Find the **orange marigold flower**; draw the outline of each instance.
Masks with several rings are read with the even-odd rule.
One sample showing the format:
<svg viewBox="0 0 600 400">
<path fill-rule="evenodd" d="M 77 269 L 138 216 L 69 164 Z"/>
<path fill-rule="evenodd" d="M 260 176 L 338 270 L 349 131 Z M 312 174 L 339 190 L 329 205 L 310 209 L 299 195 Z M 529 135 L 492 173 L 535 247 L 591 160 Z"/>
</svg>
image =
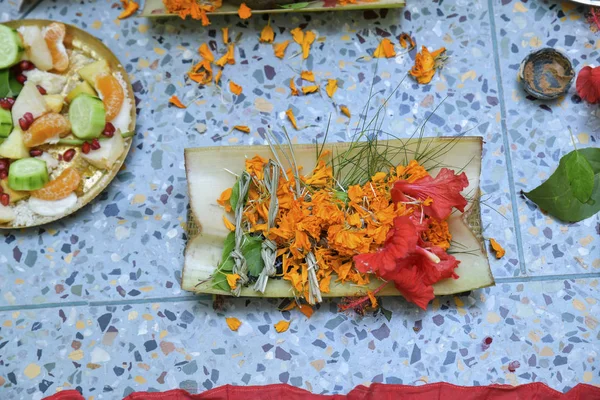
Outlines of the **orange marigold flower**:
<svg viewBox="0 0 600 400">
<path fill-rule="evenodd" d="M 237 331 L 242 324 L 240 320 L 234 317 L 228 317 L 230 318 L 226 318 L 226 322 L 231 331 Z"/>
<path fill-rule="evenodd" d="M 229 87 L 231 92 L 236 95 L 240 95 L 242 92 L 242 86 L 238 85 L 234 82 L 230 80 L 229 83 Z"/>
<path fill-rule="evenodd" d="M 262 30 L 260 36 L 260 42 L 265 43 L 272 43 L 274 39 L 274 31 L 272 27 L 268 23 Z"/>
<path fill-rule="evenodd" d="M 286 41 L 279 43 L 277 43 L 273 45 L 274 51 L 275 56 L 281 59 L 283 59 L 285 55 L 285 52 L 290 42 L 291 41 L 287 40 Z"/>
<path fill-rule="evenodd" d="M 198 83 L 206 85 L 212 81 L 212 68 L 208 60 L 204 59 L 194 66 L 190 72 L 187 73 L 190 79 Z"/>
<path fill-rule="evenodd" d="M 256 155 L 250 159 L 246 159 L 245 164 L 245 170 L 252 176 L 256 176 L 261 181 L 264 177 L 264 165 L 268 163 L 268 160 L 262 157 Z"/>
<path fill-rule="evenodd" d="M 315 80 L 314 73 L 311 71 L 302 71 L 301 74 L 301 78 L 304 80 L 315 83 Z"/>
<path fill-rule="evenodd" d="M 429 224 L 428 229 L 424 231 L 422 235 L 424 240 L 433 244 L 447 251 L 450 246 L 450 242 L 452 238 L 448 225 L 447 221 L 442 221 L 431 218 L 428 222 Z"/>
<path fill-rule="evenodd" d="M 238 10 L 238 14 L 241 19 L 247 19 L 251 17 L 252 13 L 250 8 L 245 5 L 247 4 L 243 3 L 242 3 L 239 8 Z"/>
<path fill-rule="evenodd" d="M 505 254 L 505 250 L 495 239 L 491 238 L 490 239 L 490 244 L 495 253 L 495 255 L 497 259 L 501 259 Z"/>
<path fill-rule="evenodd" d="M 393 43 L 387 38 L 383 38 L 380 42 L 373 55 L 376 58 L 389 58 L 394 57 L 397 55 L 396 54 Z"/>
<path fill-rule="evenodd" d="M 173 95 L 169 100 L 169 104 L 170 103 L 179 108 L 186 108 L 186 107 L 181 101 L 178 97 L 177 95 Z"/>
<path fill-rule="evenodd" d="M 123 10 L 118 17 L 118 19 L 123 19 L 127 18 L 137 11 L 139 7 L 139 4 L 132 0 L 121 0 L 123 6 Z"/>
<path fill-rule="evenodd" d="M 286 115 L 294 128 L 297 130 L 298 130 L 297 122 L 294 114 L 293 113 L 292 109 L 288 109 L 286 112 Z"/>
<path fill-rule="evenodd" d="M 420 84 L 425 84 L 430 83 L 435 74 L 436 64 L 436 59 L 447 50 L 443 47 L 437 50 L 432 53 L 430 53 L 426 46 L 422 46 L 421 52 L 416 54 L 415 60 L 415 64 L 409 72 L 417 81 Z"/>
<path fill-rule="evenodd" d="M 201 57 L 211 62 L 214 62 L 214 56 L 213 54 L 206 43 L 204 43 L 199 47 L 198 51 Z"/>
<path fill-rule="evenodd" d="M 329 97 L 332 98 L 333 98 L 334 95 L 338 88 L 337 81 L 337 79 L 328 79 L 328 82 L 326 86 L 326 91 Z"/>
</svg>

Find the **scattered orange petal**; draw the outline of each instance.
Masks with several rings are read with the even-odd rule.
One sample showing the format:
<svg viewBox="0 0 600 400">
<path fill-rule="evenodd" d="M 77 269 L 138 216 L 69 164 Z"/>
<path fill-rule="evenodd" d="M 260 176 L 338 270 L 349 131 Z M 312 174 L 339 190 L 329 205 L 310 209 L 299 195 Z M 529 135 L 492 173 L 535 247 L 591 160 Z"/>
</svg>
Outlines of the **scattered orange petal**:
<svg viewBox="0 0 600 400">
<path fill-rule="evenodd" d="M 265 43 L 272 43 L 274 39 L 274 31 L 272 27 L 268 23 L 262 30 L 260 36 L 260 42 Z"/>
<path fill-rule="evenodd" d="M 343 105 L 340 106 L 340 111 L 346 116 L 349 118 L 351 118 L 351 114 L 350 111 L 347 106 Z"/>
<path fill-rule="evenodd" d="M 222 217 L 225 227 L 229 230 L 233 232 L 236 229 L 234 224 L 230 221 L 229 220 L 224 214 Z"/>
<path fill-rule="evenodd" d="M 182 109 L 186 107 L 176 95 L 173 95 L 169 100 L 170 103 L 177 107 Z"/>
<path fill-rule="evenodd" d="M 377 308 L 378 304 L 377 300 L 374 295 L 372 291 L 368 291 L 367 294 L 371 303 L 371 307 L 373 308 Z"/>
<path fill-rule="evenodd" d="M 247 19 L 251 17 L 252 13 L 250 8 L 245 5 L 247 4 L 243 3 L 242 3 L 239 8 L 238 10 L 238 14 L 241 19 Z"/>
<path fill-rule="evenodd" d="M 304 59 L 308 58 L 310 51 L 311 46 L 314 41 L 316 38 L 316 36 L 313 31 L 308 31 L 304 34 L 304 38 L 302 43 L 303 59 Z"/>
<path fill-rule="evenodd" d="M 219 69 L 219 70 L 215 76 L 214 77 L 215 84 L 218 84 L 221 78 L 221 77 L 223 70 L 224 69 Z"/>
<path fill-rule="evenodd" d="M 226 322 L 231 331 L 237 331 L 242 324 L 240 320 L 234 317 L 228 317 L 230 318 L 226 318 Z"/>
<path fill-rule="evenodd" d="M 326 87 L 326 91 L 329 97 L 332 98 L 333 98 L 334 95 L 338 88 L 337 83 L 337 79 L 329 79 Z"/>
<path fill-rule="evenodd" d="M 236 95 L 240 95 L 242 92 L 242 86 L 238 85 L 232 81 L 230 79 L 229 83 L 229 87 L 231 92 Z"/>
<path fill-rule="evenodd" d="M 290 42 L 291 41 L 287 40 L 286 41 L 279 43 L 277 43 L 273 45 L 275 56 L 281 59 L 283 59 L 285 55 L 285 52 Z"/>
<path fill-rule="evenodd" d="M 238 274 L 226 274 L 227 283 L 233 291 L 237 286 L 237 282 L 240 277 L 240 275 Z"/>
<path fill-rule="evenodd" d="M 139 4 L 132 0 L 122 0 L 123 10 L 119 16 L 118 15 L 118 19 L 123 19 L 127 18 L 137 11 L 139 7 Z"/>
<path fill-rule="evenodd" d="M 229 40 L 229 38 L 228 27 L 224 27 L 220 29 L 222 30 L 223 42 L 224 44 L 228 44 Z"/>
<path fill-rule="evenodd" d="M 218 65 L 218 66 L 223 67 L 227 64 L 231 64 L 231 65 L 235 64 L 234 47 L 233 43 L 228 45 L 228 49 L 225 55 L 222 56 L 219 60 L 214 63 Z"/>
<path fill-rule="evenodd" d="M 233 127 L 233 129 L 246 133 L 250 133 L 250 128 L 247 126 L 239 125 L 237 125 Z"/>
<path fill-rule="evenodd" d="M 303 313 L 307 318 L 311 318 L 314 312 L 314 309 L 310 306 L 306 304 L 302 304 L 298 307 L 299 309 L 299 311 Z"/>
<path fill-rule="evenodd" d="M 294 41 L 299 44 L 302 45 L 304 38 L 304 33 L 300 27 L 299 27 L 292 29 L 290 33 L 291 33 Z"/>
<path fill-rule="evenodd" d="M 301 78 L 304 80 L 309 81 L 314 83 L 315 82 L 315 78 L 313 72 L 311 71 L 302 71 L 301 74 Z"/>
<path fill-rule="evenodd" d="M 214 62 L 214 56 L 213 54 L 206 43 L 203 43 L 199 48 L 199 52 L 200 56 L 207 60 L 211 62 Z"/>
<path fill-rule="evenodd" d="M 309 86 L 304 86 L 302 87 L 302 91 L 305 95 L 308 94 L 313 93 L 318 91 L 319 87 L 320 86 L 315 85 L 311 85 Z"/>
<path fill-rule="evenodd" d="M 204 9 L 200 11 L 200 18 L 202 25 L 202 26 L 206 26 L 210 25 L 210 20 L 209 20 L 205 10 Z"/>
<path fill-rule="evenodd" d="M 389 40 L 389 39 L 386 38 L 382 39 L 378 46 L 373 55 L 376 58 L 390 58 L 395 56 L 396 54 L 393 43 Z"/>
<path fill-rule="evenodd" d="M 277 323 L 274 326 L 277 332 L 280 333 L 286 332 L 289 328 L 290 324 L 290 321 L 289 321 L 282 320 Z"/>
<path fill-rule="evenodd" d="M 497 260 L 498 259 L 501 259 L 505 254 L 505 250 L 495 239 L 491 238 L 490 239 L 490 244 L 493 250 L 495 251 Z"/>
<path fill-rule="evenodd" d="M 407 48 L 410 50 L 416 46 L 416 45 L 413 39 L 408 33 L 404 32 L 402 32 L 399 39 L 401 47 L 406 49 Z"/>
<path fill-rule="evenodd" d="M 286 114 L 292 125 L 297 131 L 298 129 L 298 128 L 295 116 L 294 115 L 292 109 L 288 109 L 286 112 Z"/>
<path fill-rule="evenodd" d="M 209 60 L 204 59 L 194 66 L 188 74 L 189 78 L 194 81 L 201 84 L 209 84 L 212 80 L 212 67 Z"/>
<path fill-rule="evenodd" d="M 295 82 L 294 78 L 292 78 L 290 79 L 289 88 L 290 86 L 292 96 L 298 96 L 299 94 L 299 92 L 295 84 Z"/>
</svg>

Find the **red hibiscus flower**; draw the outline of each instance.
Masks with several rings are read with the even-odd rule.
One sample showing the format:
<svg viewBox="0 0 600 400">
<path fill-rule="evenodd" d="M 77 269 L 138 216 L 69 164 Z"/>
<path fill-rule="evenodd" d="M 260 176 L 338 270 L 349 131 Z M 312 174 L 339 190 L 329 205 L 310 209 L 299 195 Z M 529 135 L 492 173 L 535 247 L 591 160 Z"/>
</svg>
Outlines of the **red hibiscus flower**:
<svg viewBox="0 0 600 400">
<path fill-rule="evenodd" d="M 435 178 L 428 176 L 411 183 L 405 180 L 400 180 L 396 181 L 391 191 L 392 199 L 396 202 L 403 202 L 410 201 L 407 196 L 423 201 L 429 198 L 433 200 L 430 206 L 424 206 L 425 214 L 440 220 L 445 220 L 450 214 L 453 207 L 463 212 L 468 201 L 459 193 L 469 185 L 467 176 L 464 172 L 456 176 L 453 171 L 443 167 Z"/>
<path fill-rule="evenodd" d="M 452 277 L 458 278 L 454 271 L 460 262 L 441 248 L 422 241 L 419 236 L 419 232 L 408 215 L 394 218 L 394 226 L 388 234 L 384 247 L 375 253 L 361 254 L 354 257 L 355 266 L 361 273 L 371 272 L 383 279 L 394 282 L 395 287 L 399 290 L 406 299 L 425 309 L 430 300 L 434 298 L 432 285 L 440 280 Z"/>
<path fill-rule="evenodd" d="M 593 104 L 600 101 L 600 67 L 593 68 L 589 66 L 585 66 L 580 71 L 577 77 L 576 84 L 576 89 L 579 96 L 586 101 Z"/>
</svg>

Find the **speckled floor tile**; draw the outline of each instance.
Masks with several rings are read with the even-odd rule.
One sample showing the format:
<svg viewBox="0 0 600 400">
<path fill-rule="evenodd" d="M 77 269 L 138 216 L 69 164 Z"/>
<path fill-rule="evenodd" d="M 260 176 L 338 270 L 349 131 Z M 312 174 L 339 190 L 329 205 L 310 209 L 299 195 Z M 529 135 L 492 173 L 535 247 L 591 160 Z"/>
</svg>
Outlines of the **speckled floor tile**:
<svg viewBox="0 0 600 400">
<path fill-rule="evenodd" d="M 3 22 L 19 18 L 22 15 L 19 11 L 18 4 L 21 2 L 14 0 L 0 0 L 0 22 Z"/>
<path fill-rule="evenodd" d="M 543 47 L 552 47 L 562 51 L 571 59 L 576 71 L 589 64 L 598 65 L 600 58 L 598 50 L 598 34 L 591 32 L 585 18 L 586 7 L 576 7 L 575 3 L 550 1 L 528 2 L 511 0 L 494 3 L 497 36 L 506 110 L 506 121 L 512 161 L 512 171 L 516 192 L 529 191 L 548 178 L 555 169 L 561 156 L 573 149 L 570 132 L 574 135 L 578 147 L 599 147 L 598 129 L 600 125 L 596 106 L 587 104 L 577 97 L 574 84 L 567 96 L 558 101 L 545 102 L 528 99 L 516 77 L 520 61 L 530 52 Z M 527 273 L 532 275 L 600 272 L 600 216 L 597 215 L 579 223 L 563 224 L 544 214 L 533 204 L 518 196 L 518 211 Z"/>
<path fill-rule="evenodd" d="M 316 40 L 309 58 L 302 64 L 301 57 L 293 57 L 298 47 L 290 44 L 286 60 L 275 59 L 271 46 L 258 44 L 258 34 L 267 21 L 257 16 L 249 23 L 230 18 L 214 18 L 208 31 L 192 21 L 131 19 L 115 22 L 118 11 L 101 2 L 85 1 L 85 12 L 74 3 L 43 0 L 27 17 L 58 19 L 78 26 L 101 38 L 115 52 L 131 76 L 138 101 L 138 132 L 133 150 L 115 181 L 94 203 L 65 221 L 45 227 L 37 237 L 26 231 L 13 232 L 0 241 L 0 260 L 9 266 L 0 271 L 0 305 L 33 304 L 48 302 L 151 298 L 183 295 L 178 284 L 185 242 L 183 226 L 188 201 L 182 155 L 184 147 L 264 143 L 258 132 L 271 126 L 277 134 L 286 123 L 282 112 L 292 106 L 303 129 L 293 133 L 293 141 L 308 142 L 323 138 L 327 119 L 332 116 L 329 140 L 349 140 L 372 85 L 375 95 L 369 115 L 391 94 L 381 129 L 406 138 L 429 117 L 425 135 L 456 135 L 467 131 L 485 138 L 482 185 L 483 196 L 482 216 L 485 236 L 497 238 L 507 249 L 507 256 L 501 260 L 491 260 L 496 277 L 519 275 L 519 265 L 502 137 L 495 71 L 480 60 L 493 58 L 487 2 L 471 1 L 468 7 L 449 2 L 382 12 L 381 16 L 371 12 L 281 16 L 273 19 L 278 41 L 289 38 L 289 27 L 301 25 L 315 30 L 324 41 Z M 409 78 L 402 80 L 411 65 L 416 51 L 388 60 L 365 60 L 383 36 L 398 36 L 403 30 L 412 34 L 420 45 L 448 47 L 448 63 L 431 85 L 418 86 Z M 224 88 L 230 78 L 244 87 L 243 95 L 235 96 L 215 86 L 199 88 L 184 81 L 185 73 L 198 58 L 196 50 L 206 40 L 223 52 L 220 29 L 230 25 L 230 38 L 239 38 L 235 65 L 227 66 L 223 75 Z M 302 69 L 312 69 L 319 81 L 338 77 L 340 87 L 332 102 L 324 93 L 301 97 L 289 97 L 288 81 Z M 168 106 L 168 98 L 174 93 L 190 105 L 185 111 Z M 335 104 L 347 104 L 355 117 L 349 125 L 346 118 L 336 114 Z M 227 134 L 236 123 L 251 126 L 252 134 Z M 436 15 L 436 23 L 431 27 L 431 16 Z"/>
<path fill-rule="evenodd" d="M 37 399 L 63 388 L 82 388 L 85 395 L 100 399 L 117 399 L 135 390 L 163 390 L 180 387 L 195 393 L 228 383 L 242 385 L 284 382 L 320 393 L 344 393 L 357 385 L 372 382 L 419 384 L 427 382 L 446 381 L 462 385 L 508 384 L 542 382 L 564 392 L 580 381 L 599 385 L 598 355 L 600 347 L 598 280 L 565 281 L 506 284 L 476 292 L 464 297 L 440 297 L 424 313 L 398 299 L 385 299 L 384 306 L 392 312 L 391 322 L 382 315 L 361 317 L 336 313 L 334 303 L 324 303 L 309 321 L 297 311 L 280 313 L 274 302 L 237 300 L 226 303 L 226 311 L 215 313 L 207 300 L 184 302 L 85 307 L 63 307 L 46 310 L 27 310 L 0 313 L 0 392 L 3 399 Z M 238 332 L 231 332 L 224 321 L 226 316 L 235 316 L 243 322 Z M 281 319 L 292 321 L 289 331 L 278 335 L 272 326 Z"/>
</svg>

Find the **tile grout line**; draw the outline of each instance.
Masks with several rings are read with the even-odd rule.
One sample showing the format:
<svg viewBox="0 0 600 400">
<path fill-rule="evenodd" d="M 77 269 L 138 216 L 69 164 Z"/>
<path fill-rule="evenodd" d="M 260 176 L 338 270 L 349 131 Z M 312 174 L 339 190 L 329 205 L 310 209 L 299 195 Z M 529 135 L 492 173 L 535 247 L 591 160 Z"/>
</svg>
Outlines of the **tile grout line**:
<svg viewBox="0 0 600 400">
<path fill-rule="evenodd" d="M 20 20 L 24 19 L 40 5 L 44 0 L 38 0 L 36 3 L 31 6 L 24 12 L 20 15 L 18 19 Z"/>
<path fill-rule="evenodd" d="M 193 301 L 197 302 L 210 300 L 212 295 L 207 294 L 203 295 L 170 296 L 154 298 L 122 300 L 84 301 L 75 301 L 60 303 L 34 304 L 7 306 L 0 306 L 0 312 L 22 311 L 42 309 L 48 309 L 74 307 L 94 307 L 144 304 L 161 303 L 189 302 Z M 560 274 L 554 275 L 523 276 L 519 277 L 500 277 L 495 279 L 496 284 L 511 283 L 521 283 L 568 280 L 587 279 L 591 279 L 600 278 L 600 271 L 593 273 Z"/>
<path fill-rule="evenodd" d="M 519 218 L 517 198 L 516 197 L 510 146 L 508 136 L 508 131 L 506 123 L 506 108 L 504 98 L 504 94 L 500 63 L 499 51 L 496 33 L 496 29 L 493 2 L 493 0 L 488 0 L 488 9 L 490 21 L 491 35 L 494 55 L 494 59 L 496 74 L 496 80 L 498 87 L 498 93 L 501 117 L 501 125 L 507 172 L 509 183 L 509 188 L 512 206 L 513 222 L 515 226 L 515 233 L 517 244 L 517 248 L 521 274 L 527 276 L 527 271 L 525 263 Z"/>
</svg>

